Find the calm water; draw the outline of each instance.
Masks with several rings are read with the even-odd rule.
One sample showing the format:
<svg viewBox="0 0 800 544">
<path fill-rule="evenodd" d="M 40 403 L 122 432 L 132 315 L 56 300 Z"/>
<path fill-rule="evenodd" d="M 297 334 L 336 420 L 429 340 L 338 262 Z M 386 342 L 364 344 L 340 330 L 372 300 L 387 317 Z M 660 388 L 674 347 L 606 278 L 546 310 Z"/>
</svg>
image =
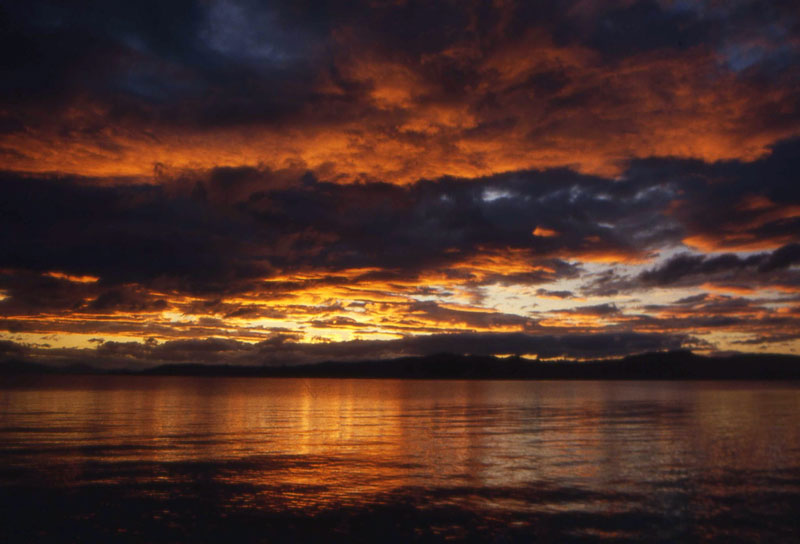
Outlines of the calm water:
<svg viewBox="0 0 800 544">
<path fill-rule="evenodd" d="M 503 542 L 528 541 L 766 541 L 800 542 L 800 388 L 799 384 L 592 382 L 500 382 L 142 377 L 44 377 L 0 385 L 0 541 L 223 541 L 435 541 L 448 539 Z"/>
</svg>

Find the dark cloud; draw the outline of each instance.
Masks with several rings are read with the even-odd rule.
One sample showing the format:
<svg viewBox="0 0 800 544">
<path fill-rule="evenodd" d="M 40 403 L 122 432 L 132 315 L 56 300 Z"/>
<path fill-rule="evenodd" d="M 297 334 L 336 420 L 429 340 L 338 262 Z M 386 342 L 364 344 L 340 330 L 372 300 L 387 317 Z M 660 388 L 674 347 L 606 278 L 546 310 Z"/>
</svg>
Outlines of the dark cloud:
<svg viewBox="0 0 800 544">
<path fill-rule="evenodd" d="M 494 312 L 467 311 L 444 308 L 431 300 L 426 302 L 417 302 L 410 305 L 405 312 L 410 319 L 421 317 L 440 323 L 463 325 L 473 329 L 488 329 L 512 326 L 521 327 L 526 330 L 533 330 L 538 328 L 534 320 L 519 315 Z"/>
<path fill-rule="evenodd" d="M 705 281 L 713 276 L 719 277 L 728 273 L 735 273 L 744 268 L 752 267 L 756 259 L 750 258 L 742 258 L 733 254 L 710 257 L 698 255 L 682 254 L 671 259 L 659 267 L 646 271 L 639 275 L 638 279 L 645 285 L 665 285 L 681 283 L 687 278 L 691 278 L 695 281 Z"/>
<path fill-rule="evenodd" d="M 582 294 L 600 296 L 612 296 L 621 292 L 661 287 L 680 288 L 702 286 L 707 284 L 713 287 L 747 291 L 758 288 L 775 288 L 780 290 L 797 291 L 800 287 L 800 273 L 792 266 L 800 261 L 797 254 L 797 244 L 789 244 L 771 252 L 765 252 L 743 256 L 731 253 L 716 255 L 708 255 L 684 253 L 675 256 L 634 276 L 625 275 L 608 270 L 591 278 L 581 289 Z M 693 304 L 704 301 L 706 296 L 701 294 L 680 299 L 676 304 Z"/>
<path fill-rule="evenodd" d="M 99 275 L 107 285 L 145 281 L 163 277 L 182 278 L 189 282 L 219 282 L 241 273 L 246 276 L 254 274 L 252 267 L 259 267 L 246 258 L 247 233 L 243 224 L 223 216 L 215 215 L 214 211 L 188 198 L 165 198 L 163 188 L 152 186 L 107 187 L 86 185 L 62 179 L 44 180 L 5 177 L 0 183 L 3 196 L 0 212 L 2 257 L 0 266 L 39 272 L 59 271 L 80 275 Z"/>
<path fill-rule="evenodd" d="M 758 268 L 760 272 L 770 272 L 776 270 L 784 269 L 796 264 L 800 263 L 800 244 L 794 243 L 782 247 L 770 254 L 769 257 L 760 263 Z"/>
<path fill-rule="evenodd" d="M 668 6 L 655 1 L 637 1 L 616 6 L 611 5 L 609 9 L 601 13 L 588 40 L 588 44 L 608 57 L 615 58 L 662 49 L 685 49 L 705 43 L 710 39 L 713 23 L 690 9 L 669 9 Z"/>
<path fill-rule="evenodd" d="M 692 305 L 696 304 L 701 303 L 707 299 L 709 295 L 706 293 L 699 293 L 701 294 L 693 295 L 681 298 L 675 301 L 674 304 L 679 305 Z"/>
<path fill-rule="evenodd" d="M 743 257 L 733 254 L 710 256 L 683 254 L 672 258 L 658 267 L 642 272 L 636 279 L 639 284 L 646 286 L 690 285 L 706 282 L 739 283 L 745 286 L 754 281 L 760 284 L 770 284 L 794 286 L 800 285 L 800 277 L 796 272 L 788 270 L 792 265 L 800 262 L 800 244 L 790 244 L 768 253 L 764 253 Z"/>
<path fill-rule="evenodd" d="M 568 312 L 580 314 L 589 315 L 605 316 L 617 314 L 621 311 L 619 309 L 614 303 L 605 303 L 605 304 L 582 306 L 576 307 Z"/>
<path fill-rule="evenodd" d="M 734 341 L 735 344 L 748 346 L 762 346 L 777 343 L 788 342 L 800 339 L 800 333 L 789 333 L 787 334 L 770 334 L 762 335 L 744 340 L 738 340 Z"/>
<path fill-rule="evenodd" d="M 564 290 L 549 290 L 540 288 L 536 291 L 536 295 L 547 298 L 551 298 L 566 299 L 574 297 L 574 293 L 570 291 Z"/>
<path fill-rule="evenodd" d="M 25 353 L 25 349 L 20 345 L 16 343 L 11 341 L 4 340 L 0 342 L 0 356 L 7 357 Z"/>
<path fill-rule="evenodd" d="M 164 299 L 150 296 L 146 293 L 127 287 L 105 290 L 86 305 L 85 310 L 94 313 L 100 313 L 121 311 L 132 312 L 155 312 L 167 309 L 169 303 Z"/>
<path fill-rule="evenodd" d="M 181 178 L 168 184 L 143 186 L 87 184 L 78 180 L 21 178 L 7 175 L 0 181 L 3 196 L 0 244 L 0 267 L 43 273 L 53 271 L 101 277 L 100 285 L 112 286 L 131 282 L 163 285 L 189 289 L 237 290 L 243 282 L 295 269 L 317 268 L 334 272 L 340 269 L 377 266 L 387 271 L 405 271 L 395 278 L 432 267 L 467 261 L 479 254 L 518 250 L 525 259 L 538 260 L 546 267 L 537 272 L 492 271 L 484 282 L 539 283 L 576 275 L 577 269 L 563 259 L 584 254 L 637 255 L 653 246 L 672 226 L 657 227 L 652 218 L 669 203 L 670 194 L 656 190 L 631 202 L 606 198 L 607 182 L 566 172 L 523 173 L 473 181 L 455 180 L 423 181 L 407 188 L 380 183 L 345 186 L 315 181 L 312 177 L 246 169 L 223 169 L 193 179 Z M 98 309 L 122 295 L 109 292 L 91 303 Z M 532 235 L 537 226 L 555 230 L 559 236 L 541 237 Z M 374 273 L 361 279 L 380 279 Z M 636 228 L 646 222 L 651 229 Z"/>
<path fill-rule="evenodd" d="M 44 95 L 51 109 L 88 95 L 109 107 L 111 114 L 118 118 L 136 117 L 141 121 L 198 122 L 202 124 L 240 123 L 249 116 L 263 120 L 278 119 L 286 109 L 296 110 L 309 93 L 308 78 L 300 64 L 310 55 L 315 39 L 311 33 L 281 17 L 281 11 L 255 2 L 201 2 L 182 0 L 168 3 L 147 1 L 138 3 L 87 1 L 76 4 L 41 2 L 3 6 L 4 64 L 7 70 L 2 89 L 8 98 L 24 104 Z"/>
</svg>

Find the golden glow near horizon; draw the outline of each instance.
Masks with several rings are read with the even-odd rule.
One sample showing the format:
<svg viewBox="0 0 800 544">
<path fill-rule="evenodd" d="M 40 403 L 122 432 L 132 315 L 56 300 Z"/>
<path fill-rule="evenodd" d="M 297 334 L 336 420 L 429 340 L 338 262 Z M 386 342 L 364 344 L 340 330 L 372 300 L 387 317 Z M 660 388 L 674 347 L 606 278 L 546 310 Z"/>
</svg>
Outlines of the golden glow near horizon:
<svg viewBox="0 0 800 544">
<path fill-rule="evenodd" d="M 165 301 L 165 310 L 102 313 L 63 311 L 37 315 L 17 315 L 12 317 L 20 330 L 0 332 L 0 338 L 34 347 L 55 349 L 94 348 L 106 342 L 136 342 L 149 338 L 157 343 L 179 340 L 222 338 L 250 344 L 266 341 L 278 331 L 292 332 L 292 341 L 301 344 L 392 340 L 414 335 L 473 332 L 529 332 L 537 334 L 585 333 L 629 330 L 645 333 L 683 332 L 687 323 L 704 311 L 731 319 L 730 325 L 692 323 L 692 333 L 720 350 L 760 351 L 759 345 L 749 346 L 746 342 L 768 332 L 775 334 L 775 318 L 790 318 L 798 314 L 798 302 L 779 287 L 752 288 L 743 293 L 736 288 L 707 285 L 679 292 L 685 296 L 705 295 L 701 307 L 671 304 L 677 297 L 674 289 L 658 289 L 621 296 L 556 297 L 548 293 L 575 286 L 563 281 L 542 287 L 500 281 L 474 286 L 469 281 L 486 279 L 491 274 L 515 274 L 548 269 L 519 261 L 511 254 L 505 257 L 487 255 L 453 267 L 454 271 L 468 272 L 468 280 L 446 280 L 442 274 L 428 273 L 415 280 L 389 281 L 357 279 L 372 270 L 358 269 L 340 271 L 335 276 L 348 278 L 348 285 L 319 285 L 327 276 L 323 273 L 303 273 L 267 279 L 266 283 L 280 283 L 292 286 L 266 297 L 257 290 L 215 300 L 158 293 Z M 100 280 L 51 272 L 47 276 L 70 283 L 91 284 Z M 782 345 L 789 350 L 797 348 L 797 341 L 790 338 Z M 752 320 L 752 327 L 742 332 L 740 320 Z M 788 320 L 785 333 L 789 334 L 794 321 Z"/>
</svg>

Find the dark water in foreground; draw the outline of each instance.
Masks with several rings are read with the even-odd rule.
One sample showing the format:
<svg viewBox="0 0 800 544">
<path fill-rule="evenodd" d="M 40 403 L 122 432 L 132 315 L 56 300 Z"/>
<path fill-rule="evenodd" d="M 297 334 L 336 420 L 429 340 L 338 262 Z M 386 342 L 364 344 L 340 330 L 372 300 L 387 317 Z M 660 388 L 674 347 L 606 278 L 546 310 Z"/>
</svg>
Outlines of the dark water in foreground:
<svg viewBox="0 0 800 544">
<path fill-rule="evenodd" d="M 496 382 L 148 377 L 50 377 L 0 385 L 0 541 L 294 541 L 435 541 L 448 539 L 503 542 L 528 541 L 647 541 L 789 542 L 800 540 L 800 385 L 774 383 Z"/>
</svg>

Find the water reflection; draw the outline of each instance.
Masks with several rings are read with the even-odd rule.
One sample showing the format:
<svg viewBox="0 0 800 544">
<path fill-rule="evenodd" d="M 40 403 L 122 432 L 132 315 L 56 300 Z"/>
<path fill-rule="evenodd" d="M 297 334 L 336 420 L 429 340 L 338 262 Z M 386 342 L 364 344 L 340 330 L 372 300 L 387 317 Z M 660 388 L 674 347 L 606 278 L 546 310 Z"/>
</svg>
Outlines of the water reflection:
<svg viewBox="0 0 800 544">
<path fill-rule="evenodd" d="M 55 504 L 55 518 L 37 526 L 38 536 L 57 536 L 47 528 L 68 524 L 72 531 L 106 531 L 107 514 L 126 535 L 156 540 L 191 534 L 212 535 L 212 524 L 220 535 L 252 529 L 244 538 L 291 537 L 310 530 L 364 540 L 387 523 L 401 536 L 414 539 L 480 537 L 624 540 L 725 539 L 744 537 L 782 539 L 798 535 L 794 513 L 800 506 L 800 389 L 790 384 L 584 382 L 508 382 L 281 379 L 221 379 L 158 377 L 45 377 L 0 387 L 0 484 L 4 495 L 27 498 L 4 512 L 19 521 L 44 497 Z M 0 536 L 9 539 L 31 537 L 25 530 Z M 198 519 L 197 508 L 209 515 Z"/>
</svg>

